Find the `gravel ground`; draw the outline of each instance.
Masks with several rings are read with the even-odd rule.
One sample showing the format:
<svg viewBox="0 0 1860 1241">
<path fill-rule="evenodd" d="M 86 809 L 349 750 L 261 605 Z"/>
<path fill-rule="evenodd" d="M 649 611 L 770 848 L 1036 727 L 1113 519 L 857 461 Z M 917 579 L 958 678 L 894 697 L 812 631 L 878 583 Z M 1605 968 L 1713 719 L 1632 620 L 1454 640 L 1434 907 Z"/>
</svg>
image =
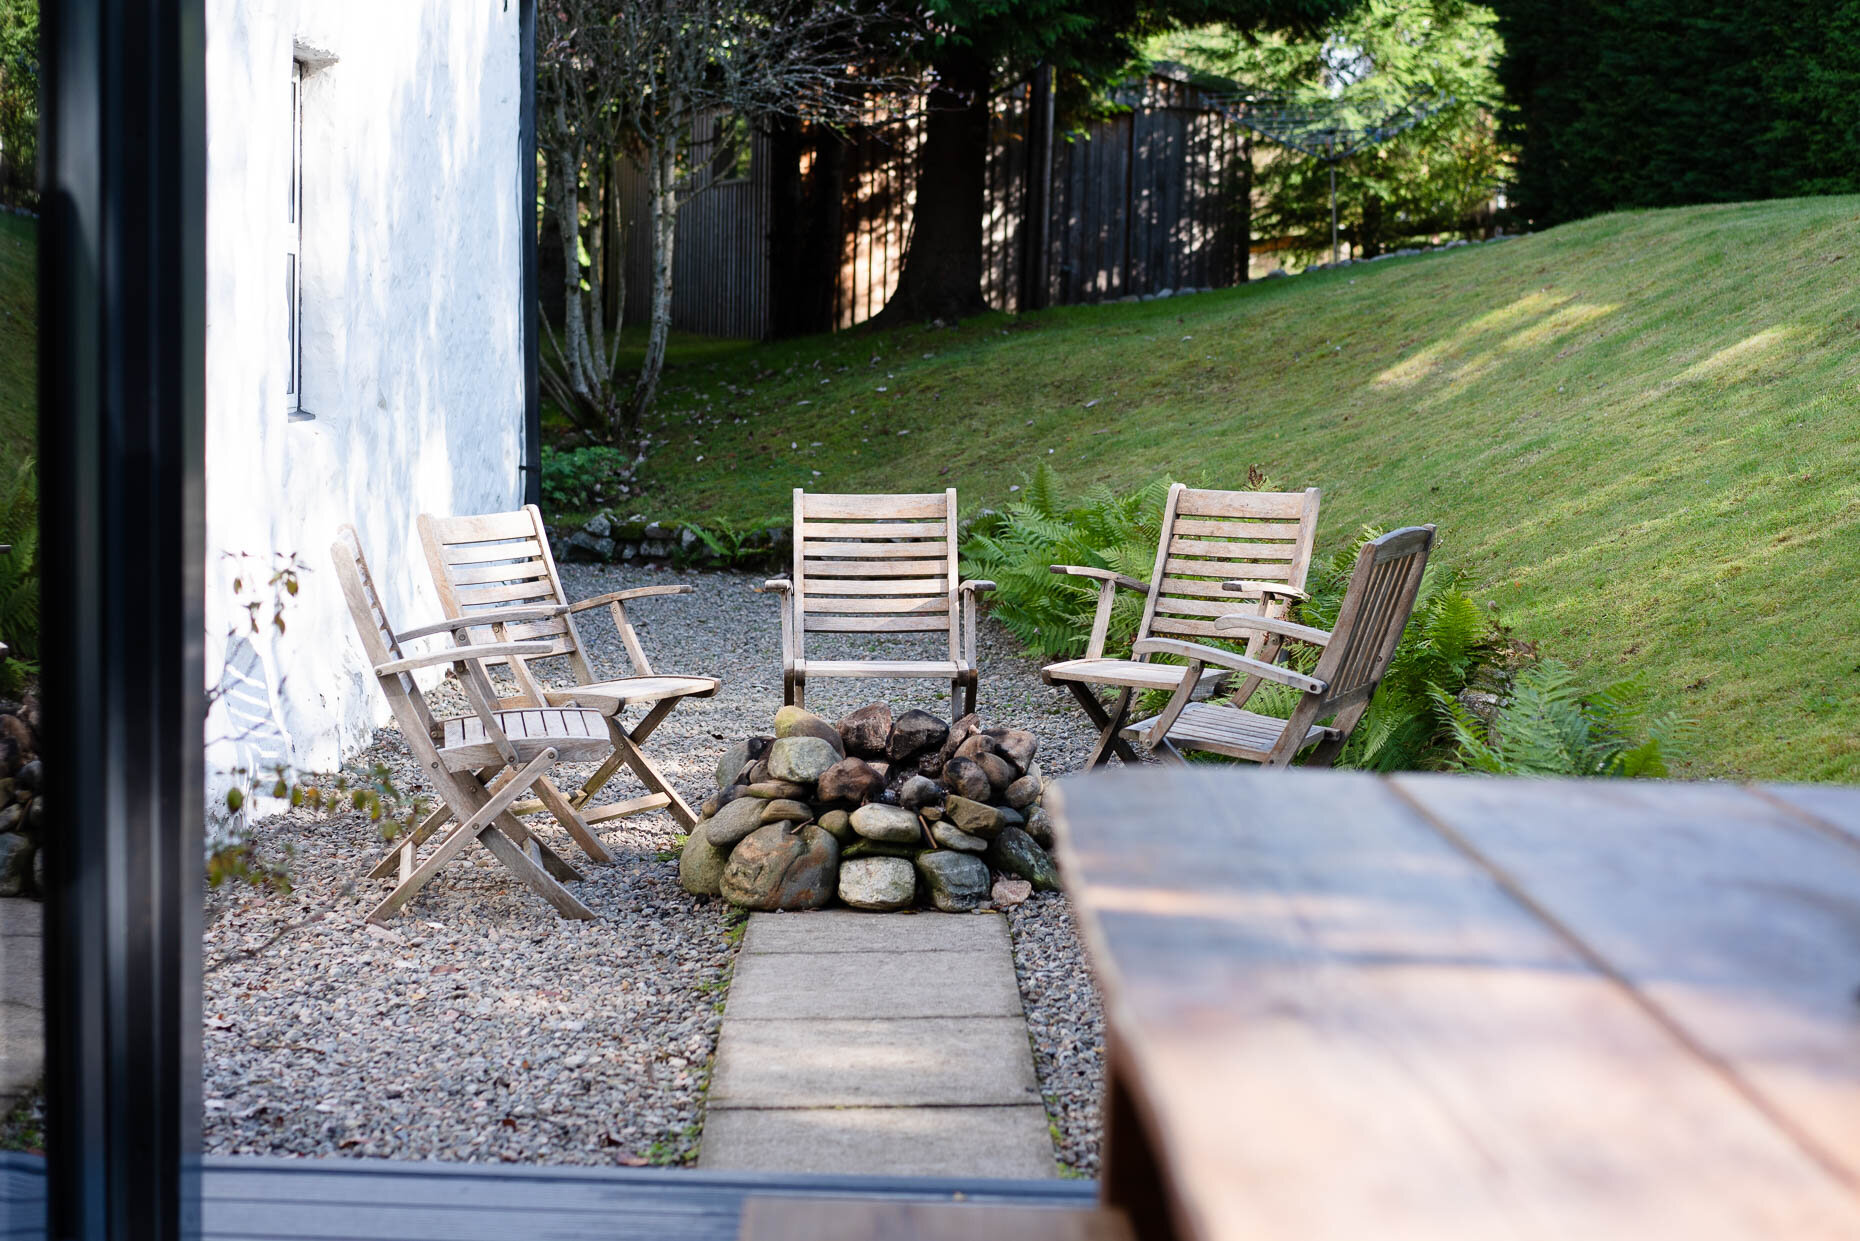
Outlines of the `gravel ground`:
<svg viewBox="0 0 1860 1241">
<path fill-rule="evenodd" d="M 618 860 L 611 867 L 589 864 L 551 819 L 533 819 L 544 838 L 587 877 L 574 890 L 600 920 L 566 922 L 482 852 L 441 872 L 387 932 L 361 920 L 385 886 L 361 878 L 381 839 L 363 815 L 295 812 L 262 823 L 259 846 L 266 858 L 287 857 L 296 889 L 289 897 L 226 889 L 210 899 L 206 943 L 206 1140 L 208 1151 L 599 1164 L 682 1161 L 692 1156 L 734 943 L 731 913 L 717 902 L 694 902 L 676 883 L 676 823 L 662 811 L 631 817 L 602 833 Z M 750 591 L 760 575 L 656 572 L 648 568 L 563 565 L 571 598 L 674 580 L 692 583 L 696 593 L 636 603 L 629 613 L 658 671 L 717 674 L 725 683 L 716 698 L 685 703 L 661 725 L 647 749 L 693 805 L 708 793 L 715 761 L 735 738 L 765 731 L 780 700 L 779 630 L 774 599 Z M 1046 1105 L 1058 1128 L 1060 1160 L 1081 1175 L 1097 1174 L 1102 1056 L 1101 1013 L 1063 897 L 1054 893 L 1010 911 L 1015 957 Z M 1065 775 L 1082 763 L 1093 733 L 1066 693 L 1046 687 L 1005 630 L 988 622 L 980 637 L 983 718 L 1034 730 L 1048 774 Z M 809 686 L 808 706 L 831 719 L 874 698 L 949 714 L 948 689 L 933 682 L 827 682 Z M 425 791 L 392 727 L 350 769 L 385 762 L 404 791 Z M 599 672 L 619 675 L 627 666 L 618 640 L 604 619 L 583 627 Z M 641 793 L 630 777 L 614 779 L 600 800 Z M 869 648 L 867 639 L 847 638 L 846 652 Z"/>
</svg>

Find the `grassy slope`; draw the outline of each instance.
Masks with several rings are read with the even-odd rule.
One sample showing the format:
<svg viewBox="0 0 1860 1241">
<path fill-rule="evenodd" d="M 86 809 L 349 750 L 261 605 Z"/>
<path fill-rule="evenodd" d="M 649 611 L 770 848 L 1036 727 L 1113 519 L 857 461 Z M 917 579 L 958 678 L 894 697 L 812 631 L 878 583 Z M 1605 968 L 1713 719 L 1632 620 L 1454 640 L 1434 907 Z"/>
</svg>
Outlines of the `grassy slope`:
<svg viewBox="0 0 1860 1241">
<path fill-rule="evenodd" d="M 1644 671 L 1659 703 L 1697 722 L 1683 774 L 1860 780 L 1860 390 L 1860 198 L 1829 198 L 1609 216 L 1522 239 L 1245 287 L 1192 299 L 981 318 L 956 328 L 844 334 L 778 345 L 700 349 L 672 375 L 650 468 L 653 513 L 738 522 L 785 515 L 791 486 L 853 491 L 961 487 L 965 508 L 998 503 L 1043 458 L 1070 483 L 1131 484 L 1160 474 L 1235 487 L 1256 462 L 1280 485 L 1324 488 L 1323 551 L 1363 523 L 1438 522 L 1443 558 L 1468 568 L 1520 633 L 1599 680 Z"/>
<path fill-rule="evenodd" d="M 32 452 L 37 439 L 35 426 L 37 323 L 35 277 L 36 253 L 36 222 L 28 218 L 0 212 L 0 461 L 12 461 L 20 454 Z"/>
</svg>

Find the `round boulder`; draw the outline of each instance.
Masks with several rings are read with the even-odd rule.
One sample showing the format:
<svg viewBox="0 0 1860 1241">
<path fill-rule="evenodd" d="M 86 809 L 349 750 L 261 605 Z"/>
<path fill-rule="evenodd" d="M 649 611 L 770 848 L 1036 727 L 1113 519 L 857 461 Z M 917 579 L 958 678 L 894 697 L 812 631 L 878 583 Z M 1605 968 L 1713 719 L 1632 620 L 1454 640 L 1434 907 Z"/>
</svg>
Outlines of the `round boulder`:
<svg viewBox="0 0 1860 1241">
<path fill-rule="evenodd" d="M 1009 826 L 1002 829 L 990 843 L 985 858 L 995 870 L 1027 879 L 1037 891 L 1053 891 L 1059 888 L 1058 872 L 1049 855 L 1021 828 Z"/>
<path fill-rule="evenodd" d="M 852 829 L 848 812 L 842 809 L 831 809 L 819 816 L 818 825 L 834 837 L 842 846 L 850 844 L 862 838 Z"/>
<path fill-rule="evenodd" d="M 990 878 L 988 866 L 979 858 L 968 853 L 945 850 L 935 850 L 921 854 L 916 860 L 917 870 L 923 877 L 933 903 L 941 911 L 955 913 L 972 911 L 989 896 Z"/>
<path fill-rule="evenodd" d="M 892 712 L 886 703 L 874 703 L 851 712 L 838 721 L 836 727 L 842 738 L 846 753 L 865 758 L 884 758 L 893 723 Z"/>
<path fill-rule="evenodd" d="M 1019 774 L 1010 761 L 996 753 L 985 753 L 976 757 L 975 761 L 986 775 L 993 793 L 998 794 L 1003 793 L 1014 781 Z"/>
<path fill-rule="evenodd" d="M 731 846 L 719 847 L 710 842 L 705 831 L 695 827 L 688 836 L 679 861 L 679 884 L 689 893 L 699 896 L 719 896 L 722 875 L 730 857 Z"/>
<path fill-rule="evenodd" d="M 852 812 L 850 819 L 852 828 L 862 836 L 874 841 L 905 844 L 920 843 L 923 838 L 923 829 L 921 821 L 916 814 L 900 807 L 871 803 Z"/>
<path fill-rule="evenodd" d="M 693 835 L 703 834 L 713 846 L 728 849 L 762 825 L 762 812 L 767 803 L 760 799 L 745 797 L 731 802 L 721 808 L 714 817 L 700 822 L 692 831 Z"/>
<path fill-rule="evenodd" d="M 848 757 L 837 762 L 819 777 L 817 793 L 820 800 L 862 803 L 871 799 L 884 789 L 887 778 L 865 760 L 855 757 Z"/>
<path fill-rule="evenodd" d="M 1000 810 L 986 803 L 958 796 L 950 796 L 945 803 L 945 817 L 962 831 L 988 839 L 994 838 L 1005 825 Z"/>
<path fill-rule="evenodd" d="M 837 749 L 822 738 L 809 735 L 792 735 L 778 738 L 771 747 L 768 760 L 770 775 L 776 779 L 801 784 L 813 784 L 829 769 L 840 761 L 841 755 Z"/>
<path fill-rule="evenodd" d="M 802 708 L 794 706 L 784 706 L 775 717 L 774 728 L 777 739 L 800 736 L 816 737 L 827 742 L 840 754 L 844 754 L 844 743 L 838 730 L 826 720 Z"/>
<path fill-rule="evenodd" d="M 909 776 L 898 788 L 899 805 L 903 808 L 918 813 L 930 806 L 942 806 L 947 791 L 935 781 L 921 774 Z"/>
<path fill-rule="evenodd" d="M 887 744 L 887 757 L 896 762 L 904 761 L 928 749 L 939 747 L 947 737 L 948 725 L 936 715 L 920 709 L 912 709 L 895 720 Z"/>
<path fill-rule="evenodd" d="M 1010 783 L 1005 790 L 1004 798 L 1009 806 L 1023 811 L 1040 799 L 1042 790 L 1039 778 L 1032 775 L 1026 775 Z"/>
<path fill-rule="evenodd" d="M 929 829 L 932 838 L 940 848 L 979 854 L 986 850 L 988 842 L 982 838 L 968 834 L 946 821 L 937 821 L 930 824 Z"/>
<path fill-rule="evenodd" d="M 789 799 L 777 799 L 762 803 L 764 808 L 760 817 L 763 825 L 778 822 L 804 823 L 812 821 L 814 817 L 813 811 L 805 802 Z"/>
<path fill-rule="evenodd" d="M 812 824 L 798 826 L 783 822 L 761 827 L 737 845 L 723 871 L 720 887 L 722 896 L 736 906 L 754 910 L 790 910 L 820 908 L 833 898 L 839 860 L 837 843 L 829 833 Z"/>
<path fill-rule="evenodd" d="M 957 795 L 973 801 L 986 801 L 992 793 L 992 785 L 986 772 L 976 760 L 965 757 L 951 759 L 944 767 L 943 782 L 949 790 Z"/>
<path fill-rule="evenodd" d="M 904 858 L 881 857 L 861 857 L 843 863 L 839 868 L 838 895 L 844 903 L 854 908 L 878 911 L 888 911 L 908 908 L 915 898 L 916 870 L 912 862 Z"/>
</svg>

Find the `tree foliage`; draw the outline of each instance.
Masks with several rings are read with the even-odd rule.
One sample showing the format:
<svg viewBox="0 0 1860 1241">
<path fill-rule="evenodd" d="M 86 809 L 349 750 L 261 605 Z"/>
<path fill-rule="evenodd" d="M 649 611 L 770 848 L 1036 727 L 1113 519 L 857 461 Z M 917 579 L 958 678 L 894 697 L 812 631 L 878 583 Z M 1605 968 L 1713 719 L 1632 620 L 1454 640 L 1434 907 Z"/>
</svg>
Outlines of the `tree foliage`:
<svg viewBox="0 0 1860 1241">
<path fill-rule="evenodd" d="M 1197 27 L 1151 41 L 1150 56 L 1179 61 L 1221 83 L 1298 104 L 1337 108 L 1345 123 L 1373 122 L 1418 102 L 1429 109 L 1420 124 L 1340 162 L 1337 180 L 1340 226 L 1362 254 L 1373 255 L 1413 239 L 1469 230 L 1494 197 L 1503 169 L 1497 134 L 1496 19 L 1490 8 L 1457 0 L 1365 0 L 1358 7 L 1311 33 L 1254 34 L 1220 26 Z M 1295 253 L 1312 256 L 1329 251 L 1329 166 L 1281 147 L 1270 147 L 1255 182 L 1261 199 L 1253 220 L 1257 233 L 1290 239 Z"/>
<path fill-rule="evenodd" d="M 1505 128 L 1519 150 L 1514 206 L 1533 224 L 1544 226 L 1623 207 L 1647 207 L 1860 191 L 1860 4 L 1841 0 L 1493 0 L 1504 49 L 1498 72 L 1506 97 Z"/>
<path fill-rule="evenodd" d="M 892 84 L 883 67 L 897 57 L 906 29 L 876 0 L 546 0 L 538 12 L 538 129 L 565 275 L 564 334 L 552 342 L 543 377 L 551 395 L 590 440 L 612 440 L 632 431 L 655 398 L 669 334 L 679 209 L 732 169 L 752 128 L 779 116 L 833 124 L 853 118 L 874 92 Z M 647 180 L 651 291 L 647 343 L 640 371 L 626 390 L 616 374 L 618 324 L 609 335 L 604 319 L 600 264 L 582 264 L 582 255 L 603 250 L 587 231 L 611 219 L 592 198 L 599 190 L 597 170 L 618 156 L 638 164 Z"/>
<path fill-rule="evenodd" d="M 0 0 L 0 201 L 18 205 L 36 205 L 36 165 L 40 75 L 38 60 L 39 0 Z"/>
</svg>

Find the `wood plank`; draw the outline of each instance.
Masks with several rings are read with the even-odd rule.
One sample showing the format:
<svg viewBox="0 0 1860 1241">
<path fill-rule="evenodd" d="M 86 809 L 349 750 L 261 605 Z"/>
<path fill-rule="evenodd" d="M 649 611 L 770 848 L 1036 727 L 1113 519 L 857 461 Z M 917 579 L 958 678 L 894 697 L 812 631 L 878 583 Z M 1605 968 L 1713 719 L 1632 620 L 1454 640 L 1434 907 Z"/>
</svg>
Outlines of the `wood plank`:
<svg viewBox="0 0 1860 1241">
<path fill-rule="evenodd" d="M 947 541 L 862 542 L 805 540 L 802 545 L 802 555 L 807 558 L 880 558 L 884 559 L 909 558 L 947 557 L 951 548 Z"/>
<path fill-rule="evenodd" d="M 879 1202 L 853 1199 L 752 1197 L 744 1202 L 739 1241 L 978 1241 L 1131 1241 L 1133 1234 L 1122 1212 L 1096 1208 L 1068 1208 L 960 1203 Z"/>
<path fill-rule="evenodd" d="M 1223 559 L 1262 560 L 1266 561 L 1289 560 L 1297 553 L 1293 544 L 1275 544 L 1236 540 L 1229 542 L 1190 539 L 1177 536 L 1171 539 L 1168 553 L 1170 557 L 1203 556 Z"/>
<path fill-rule="evenodd" d="M 1821 784 L 1763 784 L 1753 790 L 1759 795 L 1774 798 L 1860 844 L 1860 793 L 1851 787 Z"/>
<path fill-rule="evenodd" d="M 1225 599 L 1236 605 L 1235 611 L 1257 611 L 1259 595 L 1247 592 L 1228 589 L 1225 583 L 1236 579 L 1214 580 L 1198 580 L 1175 577 L 1165 577 L 1160 584 L 1160 593 L 1166 596 L 1187 596 Z"/>
<path fill-rule="evenodd" d="M 1098 774 L 1063 781 L 1049 803 L 1059 816 L 1060 863 L 1105 1001 L 1112 1041 L 1171 1195 L 1176 1231 L 1187 1241 L 1269 1238 L 1556 1241 L 1588 1237 L 1662 1241 L 1830 1240 L 1860 1236 L 1860 1201 L 1704 1060 L 1376 779 L 1358 774 L 1189 769 Z M 1488 784 L 1499 800 L 1519 782 Z"/>
<path fill-rule="evenodd" d="M 875 580 L 831 579 L 814 580 L 809 582 L 809 597 L 830 596 L 948 595 L 950 580 L 946 577 L 925 577 Z"/>
<path fill-rule="evenodd" d="M 1281 540 L 1297 540 L 1300 526 L 1294 520 L 1281 523 L 1260 521 L 1179 518 L 1172 529 L 1176 535 L 1203 536 L 1274 541 Z"/>
<path fill-rule="evenodd" d="M 471 543 L 493 540 L 532 539 L 537 535 L 536 525 L 527 510 L 481 515 L 470 515 L 435 518 L 435 524 L 444 542 L 451 544 Z"/>
<path fill-rule="evenodd" d="M 947 558 L 911 560 L 840 561 L 828 559 L 806 559 L 802 561 L 802 573 L 810 583 L 816 578 L 836 576 L 863 577 L 925 577 L 948 573 Z"/>
<path fill-rule="evenodd" d="M 488 604 L 547 603 L 558 602 L 553 584 L 547 580 L 517 582 L 506 585 L 459 586 L 456 590 L 457 599 L 464 608 L 481 607 Z"/>
<path fill-rule="evenodd" d="M 854 614 L 943 614 L 946 618 L 953 608 L 948 592 L 938 596 L 894 598 L 876 597 L 843 598 L 810 593 L 805 599 L 805 613 L 810 616 L 823 613 Z"/>
<path fill-rule="evenodd" d="M 1151 636 L 1188 636 L 1198 638 L 1211 638 L 1232 641 L 1232 636 L 1208 621 L 1188 620 L 1163 614 L 1155 617 L 1150 626 Z"/>
<path fill-rule="evenodd" d="M 1157 617 L 1167 614 L 1197 617 L 1219 617 L 1257 610 L 1247 607 L 1246 596 L 1227 594 L 1218 599 L 1203 599 L 1181 598 L 1166 594 L 1159 596 L 1157 603 Z"/>
<path fill-rule="evenodd" d="M 450 574 L 453 584 L 460 586 L 513 582 L 550 577 L 550 568 L 537 557 L 518 562 L 455 567 Z"/>
<path fill-rule="evenodd" d="M 1690 1039 L 1723 1064 L 1860 1190 L 1860 850 L 1759 796 L 1726 785 L 1640 781 L 1486 782 L 1415 776 L 1397 779 L 1396 786 L 1497 868 L 1524 894 L 1602 958 Z M 1844 790 L 1844 800 L 1860 815 L 1860 790 Z"/>
<path fill-rule="evenodd" d="M 955 661 L 920 660 L 806 660 L 799 666 L 810 675 L 818 674 L 835 677 L 874 678 L 952 677 L 963 670 Z"/>
<path fill-rule="evenodd" d="M 1230 562 L 1211 560 L 1191 560 L 1169 557 L 1164 562 L 1164 572 L 1169 575 L 1233 578 L 1285 581 L 1289 579 L 1289 564 L 1285 562 L 1263 563 L 1259 562 Z"/>
<path fill-rule="evenodd" d="M 802 539 L 875 539 L 926 538 L 945 539 L 948 534 L 947 521 L 921 522 L 862 522 L 840 523 L 804 521 L 797 533 Z"/>
<path fill-rule="evenodd" d="M 803 520 L 851 518 L 905 520 L 947 517 L 948 508 L 946 494 L 940 493 L 872 495 L 802 493 L 800 502 Z"/>
<path fill-rule="evenodd" d="M 451 566 L 458 566 L 496 561 L 528 560 L 541 554 L 541 544 L 534 537 L 525 539 L 486 543 L 446 544 L 443 548 L 444 563 Z"/>
<path fill-rule="evenodd" d="M 1219 517 L 1249 519 L 1297 519 L 1302 516 L 1306 502 L 1303 493 L 1259 492 L 1238 492 L 1187 488 L 1183 492 L 1176 511 L 1184 517 Z"/>
<path fill-rule="evenodd" d="M 803 618 L 805 629 L 810 632 L 897 633 L 910 632 L 945 632 L 951 627 L 951 619 L 947 612 L 934 616 L 913 616 L 882 618 L 839 616 L 818 616 L 810 610 Z"/>
</svg>

